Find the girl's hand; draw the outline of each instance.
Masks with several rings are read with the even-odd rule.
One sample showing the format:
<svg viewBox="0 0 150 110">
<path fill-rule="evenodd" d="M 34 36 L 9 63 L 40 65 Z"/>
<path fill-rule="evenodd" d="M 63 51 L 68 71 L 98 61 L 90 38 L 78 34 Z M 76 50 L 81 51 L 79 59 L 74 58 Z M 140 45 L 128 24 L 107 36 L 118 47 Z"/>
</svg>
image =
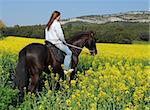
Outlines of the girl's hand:
<svg viewBox="0 0 150 110">
<path fill-rule="evenodd" d="M 66 44 L 67 43 L 65 40 L 62 42 Z"/>
</svg>

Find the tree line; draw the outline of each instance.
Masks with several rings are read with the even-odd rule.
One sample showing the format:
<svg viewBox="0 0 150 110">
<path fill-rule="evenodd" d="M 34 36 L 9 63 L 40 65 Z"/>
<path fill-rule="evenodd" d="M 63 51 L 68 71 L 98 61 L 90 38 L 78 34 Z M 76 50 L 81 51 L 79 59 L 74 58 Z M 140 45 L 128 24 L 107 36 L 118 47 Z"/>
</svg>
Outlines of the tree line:
<svg viewBox="0 0 150 110">
<path fill-rule="evenodd" d="M 92 31 L 96 32 L 96 35 L 95 35 L 97 42 L 104 43 L 131 43 L 134 41 L 149 41 L 149 27 L 148 23 L 137 23 L 121 22 L 117 22 L 102 24 L 94 24 L 82 22 L 78 21 L 79 22 L 73 22 L 62 25 L 66 39 L 71 37 L 77 33 L 87 31 Z M 35 38 L 44 39 L 45 33 L 44 28 L 45 30 L 45 25 L 40 25 L 26 26 L 22 26 L 16 25 L 13 27 L 2 27 L 0 30 L 1 36 L 5 37 L 8 36 L 17 36 L 31 38 Z"/>
</svg>

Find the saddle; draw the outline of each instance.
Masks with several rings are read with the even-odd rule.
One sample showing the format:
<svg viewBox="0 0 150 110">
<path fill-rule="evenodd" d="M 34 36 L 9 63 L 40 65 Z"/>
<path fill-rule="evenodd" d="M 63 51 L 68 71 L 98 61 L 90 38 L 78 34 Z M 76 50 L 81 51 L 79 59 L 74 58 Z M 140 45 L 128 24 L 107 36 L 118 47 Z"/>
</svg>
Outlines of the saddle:
<svg viewBox="0 0 150 110">
<path fill-rule="evenodd" d="M 65 53 L 56 47 L 55 45 L 48 41 L 45 41 L 45 45 L 49 48 L 52 53 L 53 51 L 53 55 L 54 54 L 57 61 L 63 63 L 64 61 L 64 60 L 66 53 Z"/>
</svg>

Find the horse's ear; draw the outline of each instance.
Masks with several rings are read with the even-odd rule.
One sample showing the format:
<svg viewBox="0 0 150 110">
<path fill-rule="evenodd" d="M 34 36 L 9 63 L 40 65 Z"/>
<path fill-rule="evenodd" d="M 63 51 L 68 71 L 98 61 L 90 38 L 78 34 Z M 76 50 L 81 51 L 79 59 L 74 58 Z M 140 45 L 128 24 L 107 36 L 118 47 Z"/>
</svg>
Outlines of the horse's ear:
<svg viewBox="0 0 150 110">
<path fill-rule="evenodd" d="M 91 31 L 90 33 L 92 37 L 94 37 L 96 33 L 96 32 Z"/>
</svg>

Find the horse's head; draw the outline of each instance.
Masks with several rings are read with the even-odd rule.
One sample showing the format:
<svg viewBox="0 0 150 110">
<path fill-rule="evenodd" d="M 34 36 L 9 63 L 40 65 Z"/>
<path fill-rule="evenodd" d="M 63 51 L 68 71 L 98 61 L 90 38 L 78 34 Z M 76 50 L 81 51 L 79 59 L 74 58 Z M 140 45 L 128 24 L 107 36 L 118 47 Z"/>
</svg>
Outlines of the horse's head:
<svg viewBox="0 0 150 110">
<path fill-rule="evenodd" d="M 96 39 L 94 37 L 95 33 L 92 31 L 87 33 L 89 34 L 87 35 L 89 35 L 85 45 L 85 47 L 89 49 L 91 54 L 92 56 L 93 54 L 93 56 L 97 54 L 96 41 Z"/>
</svg>

